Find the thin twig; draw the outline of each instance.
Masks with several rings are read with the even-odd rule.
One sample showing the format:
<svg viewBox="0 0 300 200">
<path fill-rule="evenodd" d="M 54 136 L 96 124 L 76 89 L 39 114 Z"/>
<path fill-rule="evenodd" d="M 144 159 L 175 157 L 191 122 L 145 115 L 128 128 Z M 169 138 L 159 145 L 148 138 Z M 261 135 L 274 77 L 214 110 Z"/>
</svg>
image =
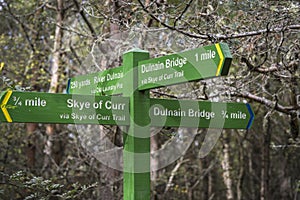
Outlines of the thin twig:
<svg viewBox="0 0 300 200">
<path fill-rule="evenodd" d="M 190 160 L 183 160 L 183 157 L 181 157 L 179 161 L 178 161 L 176 165 L 172 171 L 167 184 L 164 192 L 166 194 L 169 190 L 172 185 L 172 184 L 174 177 L 176 174 L 178 170 L 182 164 L 189 161 Z"/>
<path fill-rule="evenodd" d="M 173 26 L 166 23 L 161 20 L 157 17 L 149 10 L 147 8 L 142 2 L 143 1 L 139 0 L 138 1 L 144 11 L 152 18 L 163 26 L 171 30 L 176 31 L 192 38 L 205 39 L 224 40 L 240 38 L 259 35 L 266 33 L 270 34 L 271 33 L 279 33 L 290 30 L 299 30 L 300 28 L 300 24 L 296 24 L 287 26 L 283 26 L 269 29 L 270 28 L 262 29 L 260 30 L 247 32 L 234 34 L 225 34 L 227 35 L 219 34 L 214 34 L 210 33 L 204 34 L 196 34 L 189 32 L 184 31 L 187 30 L 184 28 L 176 27 L 175 24 Z"/>
</svg>

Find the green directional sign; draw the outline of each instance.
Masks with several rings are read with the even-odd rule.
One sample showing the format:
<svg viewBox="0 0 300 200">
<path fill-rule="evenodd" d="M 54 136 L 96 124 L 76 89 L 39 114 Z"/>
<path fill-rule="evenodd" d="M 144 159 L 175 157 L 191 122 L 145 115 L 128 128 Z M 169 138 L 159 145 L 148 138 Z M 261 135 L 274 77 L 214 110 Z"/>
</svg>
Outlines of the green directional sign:
<svg viewBox="0 0 300 200">
<path fill-rule="evenodd" d="M 215 77 L 220 76 L 227 75 L 228 73 L 232 58 L 228 45 L 224 43 L 219 43 L 214 45 L 201 47 L 199 48 L 178 53 L 148 60 L 140 61 L 138 64 L 138 86 L 139 90 L 143 90 L 175 84 L 202 79 Z"/>
<path fill-rule="evenodd" d="M 23 122 L 52 123 L 75 124 L 96 124 L 119 125 L 129 125 L 129 98 L 121 97 L 96 96 L 90 95 L 53 94 L 51 93 L 27 92 L 8 91 L 1 93 L 1 107 L 0 122 Z"/>
<path fill-rule="evenodd" d="M 104 95 L 121 94 L 124 86 L 123 87 L 123 82 L 122 78 L 124 77 L 123 70 L 123 66 L 119 66 L 121 67 L 112 68 L 99 72 L 86 75 L 77 76 L 72 78 L 68 81 L 67 93 L 72 94 L 87 94 Z"/>
<path fill-rule="evenodd" d="M 67 94 L 60 94 L 33 92 L 6 91 L 0 94 L 0 122 L 39 123 L 84 124 L 118 125 L 127 126 L 123 131 L 124 146 L 123 151 L 123 186 L 124 190 L 123 199 L 129 200 L 142 200 L 151 198 L 150 163 L 150 126 L 165 127 L 177 127 L 249 129 L 254 121 L 254 114 L 249 104 L 239 103 L 224 103 L 204 101 L 186 100 L 154 99 L 149 98 L 149 89 L 175 84 L 227 75 L 232 59 L 228 45 L 224 43 L 216 44 L 153 59 L 149 59 L 149 53 L 139 49 L 134 49 L 125 53 L 123 57 L 123 66 L 91 74 L 79 76 L 69 79 L 68 83 Z M 123 94 L 124 97 L 106 95 Z"/>
<path fill-rule="evenodd" d="M 249 104 L 239 103 L 224 103 L 204 101 L 182 100 L 153 99 L 152 99 L 150 101 L 150 109 L 149 113 L 151 118 L 151 126 L 180 127 L 192 127 L 205 128 L 248 129 L 250 128 L 254 118 L 253 112 Z"/>
</svg>

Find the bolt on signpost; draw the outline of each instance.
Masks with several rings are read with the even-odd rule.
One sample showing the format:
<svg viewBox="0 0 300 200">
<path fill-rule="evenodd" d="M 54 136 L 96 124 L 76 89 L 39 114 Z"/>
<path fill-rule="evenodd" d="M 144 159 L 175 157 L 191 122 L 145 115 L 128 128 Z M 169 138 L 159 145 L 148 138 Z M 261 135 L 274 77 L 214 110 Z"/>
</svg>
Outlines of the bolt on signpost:
<svg viewBox="0 0 300 200">
<path fill-rule="evenodd" d="M 229 70 L 232 58 L 227 44 L 219 43 L 214 45 L 206 46 L 183 52 L 152 59 L 149 59 L 149 52 L 138 49 L 134 49 L 123 54 L 123 66 L 110 69 L 100 72 L 71 78 L 68 83 L 67 94 L 56 94 L 32 92 L 24 92 L 10 91 L 2 92 L 0 96 L 0 103 L 1 107 L 0 122 L 22 122 L 80 124 L 101 124 L 126 126 L 123 137 L 124 144 L 123 155 L 123 180 L 124 200 L 145 200 L 150 199 L 150 126 L 163 127 L 184 127 L 246 129 L 250 128 L 254 118 L 254 114 L 249 104 L 237 103 L 228 103 L 186 100 L 153 99 L 149 98 L 149 89 L 175 84 L 227 75 Z M 100 96 L 100 95 L 122 94 L 124 96 Z"/>
</svg>

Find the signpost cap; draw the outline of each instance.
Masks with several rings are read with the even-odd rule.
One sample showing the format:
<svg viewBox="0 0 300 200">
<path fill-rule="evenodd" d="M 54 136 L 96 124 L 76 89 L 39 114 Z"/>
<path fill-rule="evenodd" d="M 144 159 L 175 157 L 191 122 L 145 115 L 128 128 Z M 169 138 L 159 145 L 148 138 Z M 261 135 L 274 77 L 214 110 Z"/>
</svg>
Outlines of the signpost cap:
<svg viewBox="0 0 300 200">
<path fill-rule="evenodd" d="M 148 51 L 140 49 L 141 48 L 132 48 L 132 49 L 125 52 L 124 54 L 135 52 L 146 53 L 148 53 Z"/>
</svg>

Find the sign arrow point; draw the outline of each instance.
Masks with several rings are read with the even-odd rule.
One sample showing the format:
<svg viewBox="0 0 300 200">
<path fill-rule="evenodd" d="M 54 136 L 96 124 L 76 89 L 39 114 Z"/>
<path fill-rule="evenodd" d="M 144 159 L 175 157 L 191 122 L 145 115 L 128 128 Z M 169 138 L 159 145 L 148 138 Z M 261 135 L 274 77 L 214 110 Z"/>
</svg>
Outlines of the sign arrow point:
<svg viewBox="0 0 300 200">
<path fill-rule="evenodd" d="M 247 130 L 250 129 L 251 126 L 253 122 L 254 118 L 254 114 L 252 109 L 250 105 L 250 104 L 247 103 L 246 105 L 250 115 L 250 118 L 248 124 L 246 128 Z"/>
<path fill-rule="evenodd" d="M 215 44 L 217 51 L 218 54 L 220 59 L 217 69 L 216 76 L 220 76 L 222 69 L 224 61 L 224 56 L 221 48 L 219 43 L 217 44 Z"/>
<path fill-rule="evenodd" d="M 69 78 L 68 80 L 66 92 L 68 94 L 70 94 L 70 89 L 71 79 Z"/>
<path fill-rule="evenodd" d="M 6 118 L 7 122 L 12 122 L 12 120 L 10 116 L 6 107 L 6 105 L 10 98 L 12 94 L 12 90 L 8 90 L 5 95 L 3 100 L 1 104 L 1 109 L 3 113 L 5 118 Z"/>
</svg>

